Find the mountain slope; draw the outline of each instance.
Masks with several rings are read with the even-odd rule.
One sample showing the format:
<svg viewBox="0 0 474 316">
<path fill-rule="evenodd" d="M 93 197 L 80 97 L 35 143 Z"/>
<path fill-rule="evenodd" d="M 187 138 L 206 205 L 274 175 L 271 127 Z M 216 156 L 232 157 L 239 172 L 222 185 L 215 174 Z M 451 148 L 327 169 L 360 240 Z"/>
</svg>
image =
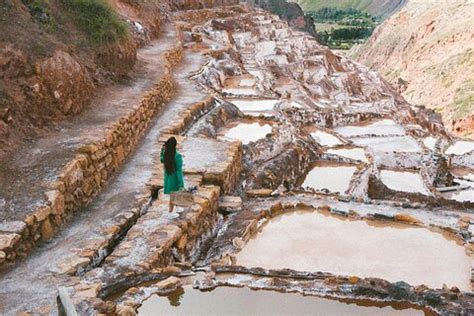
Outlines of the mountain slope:
<svg viewBox="0 0 474 316">
<path fill-rule="evenodd" d="M 406 2 L 406 0 L 330 0 L 332 1 L 324 0 L 296 0 L 302 7 L 305 11 L 316 10 L 326 7 L 349 8 L 354 8 L 358 9 L 362 11 L 366 11 L 375 16 L 384 17 L 388 16 L 403 6 Z"/>
<path fill-rule="evenodd" d="M 472 18 L 474 14 L 474 3 L 462 0 L 455 0 L 448 2 L 442 2 L 431 0 L 410 0 L 406 6 L 376 29 L 369 41 L 362 46 L 355 48 L 351 54 L 360 62 L 379 72 L 389 81 L 397 86 L 409 102 L 419 105 L 425 105 L 441 113 L 446 125 L 454 132 L 463 136 L 474 135 L 474 30 L 472 26 Z"/>
</svg>

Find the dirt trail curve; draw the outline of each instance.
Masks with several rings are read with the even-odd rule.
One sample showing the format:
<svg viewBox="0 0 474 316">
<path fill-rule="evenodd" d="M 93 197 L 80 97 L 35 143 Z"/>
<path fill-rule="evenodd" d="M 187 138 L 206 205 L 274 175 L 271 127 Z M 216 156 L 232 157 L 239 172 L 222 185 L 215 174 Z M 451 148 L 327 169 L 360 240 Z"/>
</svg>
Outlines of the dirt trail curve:
<svg viewBox="0 0 474 316">
<path fill-rule="evenodd" d="M 0 162 L 0 222 L 5 220 L 9 221 L 22 220 L 45 200 L 44 192 L 48 190 L 45 187 L 49 181 L 53 180 L 63 166 L 73 158 L 80 146 L 102 138 L 108 126 L 114 123 L 137 107 L 144 96 L 163 75 L 165 70 L 164 63 L 155 61 L 160 60 L 160 55 L 175 45 L 176 41 L 176 32 L 173 25 L 168 25 L 159 39 L 137 53 L 138 60 L 131 78 L 128 82 L 111 86 L 97 96 L 88 109 L 82 114 L 63 124 L 59 130 L 22 149 L 7 161 Z"/>
<path fill-rule="evenodd" d="M 144 192 L 145 185 L 151 177 L 153 162 L 159 153 L 160 148 L 155 145 L 161 131 L 169 122 L 179 117 L 181 111 L 207 96 L 196 87 L 187 77 L 192 72 L 198 69 L 206 60 L 201 54 L 184 54 L 183 62 L 173 72 L 177 87 L 177 96 L 160 111 L 144 139 L 129 159 L 123 169 L 112 179 L 107 187 L 90 206 L 81 211 L 71 224 L 51 240 L 38 248 L 25 260 L 18 263 L 14 268 L 0 276 L 0 313 L 10 315 L 24 310 L 42 313 L 56 312 L 55 306 L 51 306 L 56 294 L 57 287 L 68 276 L 57 273 L 59 263 L 66 258 L 70 257 L 84 244 L 97 238 L 105 227 L 109 226 L 115 215 L 122 211 L 133 208 L 137 202 L 134 196 Z M 114 87 L 116 94 L 109 90 L 108 95 L 115 101 L 110 103 L 111 108 L 117 100 L 126 99 L 119 104 L 124 106 L 139 98 L 142 91 L 146 91 L 160 74 L 160 66 L 153 63 L 166 48 L 174 44 L 174 34 L 170 26 L 164 36 L 140 53 L 142 58 L 143 76 L 131 85 L 122 88 Z M 95 135 L 94 129 L 79 129 L 80 123 L 78 120 L 76 133 L 84 139 Z M 102 112 L 102 119 L 118 117 L 116 113 L 106 113 L 103 109 L 90 112 Z M 68 133 L 60 133 L 65 145 L 72 134 L 72 130 Z M 75 140 L 72 140 L 73 144 L 66 150 L 73 152 Z M 46 164 L 48 156 L 38 154 Z M 87 113 L 88 118 L 94 117 L 92 113 Z M 45 170 L 42 174 L 48 174 L 49 170 Z M 83 119 L 87 123 L 92 121 Z M 64 154 L 63 159 L 68 155 Z"/>
</svg>

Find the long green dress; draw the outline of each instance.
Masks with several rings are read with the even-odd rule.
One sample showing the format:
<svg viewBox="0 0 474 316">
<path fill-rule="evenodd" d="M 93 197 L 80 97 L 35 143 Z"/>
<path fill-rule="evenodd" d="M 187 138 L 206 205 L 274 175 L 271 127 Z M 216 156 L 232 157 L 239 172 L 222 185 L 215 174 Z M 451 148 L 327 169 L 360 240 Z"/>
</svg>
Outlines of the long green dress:
<svg viewBox="0 0 474 316">
<path fill-rule="evenodd" d="M 179 191 L 184 188 L 184 183 L 182 165 L 183 161 L 182 159 L 182 155 L 176 152 L 175 157 L 175 171 L 171 173 L 168 173 L 165 168 L 164 175 L 164 193 L 169 194 L 172 192 Z M 164 150 L 162 150 L 160 156 L 161 163 L 164 163 Z"/>
</svg>

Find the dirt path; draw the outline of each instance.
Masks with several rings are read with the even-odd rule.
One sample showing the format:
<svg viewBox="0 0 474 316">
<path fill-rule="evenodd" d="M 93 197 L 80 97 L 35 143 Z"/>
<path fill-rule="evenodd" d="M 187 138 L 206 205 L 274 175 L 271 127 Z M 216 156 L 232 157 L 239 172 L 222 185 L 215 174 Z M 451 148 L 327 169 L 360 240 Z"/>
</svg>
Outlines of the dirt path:
<svg viewBox="0 0 474 316">
<path fill-rule="evenodd" d="M 46 312 L 55 311 L 56 307 L 51 305 L 54 301 L 56 293 L 56 287 L 66 278 L 56 273 L 58 261 L 72 255 L 74 248 L 80 248 L 83 243 L 94 239 L 117 213 L 133 207 L 135 202 L 135 195 L 142 192 L 147 181 L 152 175 L 153 158 L 159 154 L 160 148 L 155 145 L 161 130 L 171 121 L 177 118 L 182 110 L 206 96 L 187 77 L 189 73 L 198 69 L 206 60 L 202 55 L 185 53 L 183 62 L 175 69 L 174 78 L 177 84 L 177 96 L 159 112 L 148 133 L 135 152 L 126 163 L 124 167 L 115 178 L 111 180 L 108 186 L 95 200 L 90 206 L 80 212 L 71 224 L 50 241 L 38 248 L 24 261 L 20 262 L 12 269 L 1 276 L 0 285 L 0 308 L 1 314 L 12 315 L 20 311 Z M 150 61 L 154 57 L 159 58 L 149 47 L 146 53 Z M 165 41 L 173 40 L 167 36 Z M 162 44 L 158 41 L 153 46 Z M 119 95 L 125 95 L 120 90 Z M 84 133 L 89 136 L 94 133 Z"/>
<path fill-rule="evenodd" d="M 143 97 L 164 74 L 164 66 L 160 58 L 161 54 L 175 45 L 176 41 L 176 31 L 173 25 L 169 24 L 165 28 L 160 38 L 138 52 L 136 66 L 128 82 L 111 86 L 100 93 L 85 112 L 69 121 L 63 123 L 60 129 L 54 132 L 30 145 L 23 148 L 10 160 L 0 162 L 0 220 L 22 220 L 45 200 L 44 193 L 47 182 L 54 179 L 59 169 L 63 166 L 76 154 L 76 150 L 82 145 L 103 137 L 106 128 L 137 107 Z"/>
</svg>

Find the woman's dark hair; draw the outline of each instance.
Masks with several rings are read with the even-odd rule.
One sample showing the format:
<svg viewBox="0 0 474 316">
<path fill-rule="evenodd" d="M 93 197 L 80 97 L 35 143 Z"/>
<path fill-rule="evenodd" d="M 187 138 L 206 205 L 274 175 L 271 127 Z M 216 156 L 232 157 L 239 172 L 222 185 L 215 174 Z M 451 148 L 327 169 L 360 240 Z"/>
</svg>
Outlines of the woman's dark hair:
<svg viewBox="0 0 474 316">
<path fill-rule="evenodd" d="M 171 137 L 166 141 L 165 145 L 164 158 L 164 162 L 165 170 L 169 173 L 173 173 L 175 170 L 175 160 L 176 148 L 177 142 L 175 137 Z"/>
</svg>

